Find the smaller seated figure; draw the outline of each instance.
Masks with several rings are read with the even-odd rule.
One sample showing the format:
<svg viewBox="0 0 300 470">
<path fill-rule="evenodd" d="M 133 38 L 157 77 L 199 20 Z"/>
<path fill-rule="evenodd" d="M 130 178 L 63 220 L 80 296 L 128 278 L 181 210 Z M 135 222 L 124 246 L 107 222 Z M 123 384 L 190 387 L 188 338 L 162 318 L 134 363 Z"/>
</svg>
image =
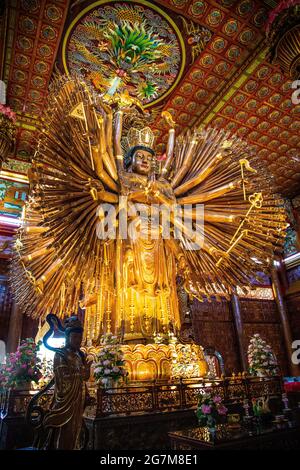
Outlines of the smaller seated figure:
<svg viewBox="0 0 300 470">
<path fill-rule="evenodd" d="M 212 379 L 220 378 L 223 375 L 225 375 L 224 361 L 220 352 L 216 351 L 214 347 L 208 347 L 204 349 L 204 354 L 208 367 L 208 369 L 207 378 Z"/>
<path fill-rule="evenodd" d="M 83 413 L 90 400 L 85 382 L 89 379 L 90 373 L 90 363 L 86 361 L 85 355 L 80 349 L 82 339 L 83 329 L 81 323 L 77 317 L 73 316 L 67 319 L 63 328 L 58 318 L 51 314 L 46 317 L 51 329 L 44 336 L 43 340 L 46 347 L 55 351 L 53 367 L 54 377 L 49 385 L 38 393 L 31 401 L 28 407 L 27 418 L 38 430 L 39 435 L 35 445 L 39 448 L 43 449 L 72 450 L 81 448 L 80 440 L 82 436 L 82 431 L 86 432 L 83 421 Z M 59 330 L 64 332 L 65 338 L 65 346 L 62 348 L 54 348 L 47 344 L 47 340 L 53 334 L 54 321 L 58 324 Z M 54 382 L 54 394 L 52 402 L 48 410 L 41 410 L 42 405 L 38 405 L 44 392 L 46 392 Z M 36 411 L 40 414 L 40 420 L 35 423 L 33 416 Z"/>
</svg>

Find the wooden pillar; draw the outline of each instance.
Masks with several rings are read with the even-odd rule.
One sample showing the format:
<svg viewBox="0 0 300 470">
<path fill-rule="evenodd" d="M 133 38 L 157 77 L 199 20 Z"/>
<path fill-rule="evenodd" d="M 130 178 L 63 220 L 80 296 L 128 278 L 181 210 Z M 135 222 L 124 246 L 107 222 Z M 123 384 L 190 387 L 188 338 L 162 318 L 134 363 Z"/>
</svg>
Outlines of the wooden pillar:
<svg viewBox="0 0 300 470">
<path fill-rule="evenodd" d="M 248 369 L 247 359 L 246 354 L 244 347 L 245 341 L 244 343 L 244 338 L 243 323 L 241 315 L 241 311 L 239 299 L 237 295 L 233 294 L 231 297 L 231 302 L 234 320 L 237 334 L 239 352 L 240 356 L 240 360 L 242 367 L 243 371 L 247 371 Z"/>
<path fill-rule="evenodd" d="M 23 316 L 22 312 L 20 310 L 15 302 L 13 302 L 12 307 L 11 315 L 10 317 L 8 334 L 7 343 L 7 351 L 8 353 L 13 352 L 15 352 L 20 342 L 22 332 Z"/>
<path fill-rule="evenodd" d="M 293 351 L 292 346 L 293 341 L 291 331 L 286 303 L 282 293 L 282 289 L 280 283 L 278 272 L 275 266 L 271 270 L 272 285 L 273 291 L 279 314 L 282 326 L 283 333 L 285 346 L 287 355 L 289 369 L 289 373 L 293 376 L 300 376 L 300 369 L 299 365 L 293 364 L 291 359 Z"/>
</svg>

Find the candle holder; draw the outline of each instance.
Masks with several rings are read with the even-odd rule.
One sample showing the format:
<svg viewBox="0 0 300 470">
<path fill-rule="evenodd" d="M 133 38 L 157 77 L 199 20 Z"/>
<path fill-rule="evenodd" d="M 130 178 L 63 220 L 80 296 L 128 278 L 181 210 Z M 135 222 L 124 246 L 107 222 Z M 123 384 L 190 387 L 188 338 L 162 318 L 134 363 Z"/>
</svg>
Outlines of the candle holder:
<svg viewBox="0 0 300 470">
<path fill-rule="evenodd" d="M 292 409 L 289 408 L 289 401 L 286 393 L 283 393 L 282 396 L 282 401 L 284 405 L 284 407 L 283 412 L 286 413 L 284 412 L 288 412 Z"/>
<path fill-rule="evenodd" d="M 250 406 L 248 401 L 249 400 L 245 399 L 243 401 L 243 407 L 245 411 L 245 417 L 249 418 L 250 417 L 249 410 Z"/>
<path fill-rule="evenodd" d="M 245 413 L 245 414 L 243 417 L 243 427 L 246 433 L 250 436 L 252 436 L 254 433 L 254 421 L 253 416 L 250 415 L 249 410 L 250 407 L 249 402 L 247 399 L 244 399 L 243 402 L 243 406 Z"/>
</svg>

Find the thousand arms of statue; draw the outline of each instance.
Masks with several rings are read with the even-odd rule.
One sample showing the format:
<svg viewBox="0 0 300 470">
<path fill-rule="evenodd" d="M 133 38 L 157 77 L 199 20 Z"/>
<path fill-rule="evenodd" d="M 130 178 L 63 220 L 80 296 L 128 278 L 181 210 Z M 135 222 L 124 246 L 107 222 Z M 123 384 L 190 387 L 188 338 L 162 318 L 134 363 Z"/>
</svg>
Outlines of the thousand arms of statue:
<svg viewBox="0 0 300 470">
<path fill-rule="evenodd" d="M 169 127 L 165 158 L 158 166 L 154 146 L 154 136 L 149 126 L 143 127 L 136 123 L 128 129 L 128 116 L 133 115 L 136 102 L 129 99 L 108 103 L 103 96 L 96 95 L 79 78 L 61 77 L 54 83 L 49 99 L 30 176 L 31 195 L 26 207 L 24 226 L 19 231 L 12 277 L 17 301 L 26 313 L 43 319 L 50 310 L 60 315 L 71 314 L 81 300 L 86 308 L 84 341 L 96 345 L 102 333 L 111 331 L 121 335 L 125 341 L 147 341 L 159 333 L 163 337 L 180 328 L 176 279 L 180 277 L 187 292 L 196 298 L 228 296 L 238 287 L 245 289 L 257 276 L 257 270 L 267 272 L 276 251 L 282 247 L 286 225 L 283 201 L 273 193 L 262 170 L 254 168 L 257 160 L 245 143 L 223 131 L 211 128 L 191 130 L 177 137 L 174 124 L 168 113 L 162 114 Z M 135 209 L 137 202 L 149 207 L 161 205 L 170 211 L 170 237 L 164 237 L 162 223 L 157 235 L 130 237 L 130 230 L 141 235 L 147 223 Z M 111 220 L 112 227 L 120 228 L 125 217 L 129 227 L 128 238 L 119 236 L 104 239 L 101 222 L 110 223 L 103 204 L 113 205 L 117 220 Z M 179 205 L 190 205 L 184 212 L 189 224 L 184 224 L 172 209 Z"/>
</svg>

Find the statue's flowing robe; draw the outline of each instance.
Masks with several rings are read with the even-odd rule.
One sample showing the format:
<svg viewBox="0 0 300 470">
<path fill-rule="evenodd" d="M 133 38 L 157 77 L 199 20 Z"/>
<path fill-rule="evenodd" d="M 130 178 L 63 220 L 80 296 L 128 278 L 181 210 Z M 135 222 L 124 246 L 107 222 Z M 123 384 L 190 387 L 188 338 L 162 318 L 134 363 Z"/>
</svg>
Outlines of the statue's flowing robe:
<svg viewBox="0 0 300 470">
<path fill-rule="evenodd" d="M 77 352 L 65 348 L 60 352 L 55 354 L 54 361 L 55 391 L 51 409 L 46 414 L 43 420 L 43 427 L 47 434 L 43 449 L 57 449 L 70 450 L 79 448 L 79 438 L 82 426 L 83 415 L 86 399 L 86 389 L 85 380 L 87 380 L 83 357 Z"/>
<path fill-rule="evenodd" d="M 150 204 L 142 194 L 141 200 L 137 199 L 148 211 L 140 213 L 134 217 L 129 216 L 129 233 L 134 224 L 138 222 L 137 238 L 130 236 L 122 244 L 123 255 L 121 282 L 121 287 L 125 295 L 123 302 L 128 306 L 124 308 L 127 312 L 123 320 L 123 329 L 124 339 L 132 339 L 141 340 L 157 333 L 167 334 L 171 323 L 172 328 L 179 328 L 180 323 L 177 296 L 176 277 L 176 268 L 174 256 L 162 237 L 158 227 L 150 226 Z M 136 192 L 144 191 L 147 181 L 147 177 L 133 173 L 124 173 L 121 179 L 121 190 L 122 196 L 129 196 Z M 159 191 L 170 200 L 175 200 L 172 189 L 167 181 L 156 181 Z"/>
</svg>

